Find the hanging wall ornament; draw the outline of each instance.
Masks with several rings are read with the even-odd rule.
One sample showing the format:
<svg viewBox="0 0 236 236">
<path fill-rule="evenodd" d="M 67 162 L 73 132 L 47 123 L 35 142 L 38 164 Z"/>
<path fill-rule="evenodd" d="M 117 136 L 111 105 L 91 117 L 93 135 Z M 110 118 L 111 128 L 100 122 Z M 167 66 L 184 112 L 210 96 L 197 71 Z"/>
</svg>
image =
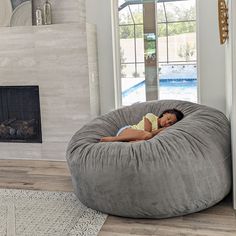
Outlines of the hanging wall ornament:
<svg viewBox="0 0 236 236">
<path fill-rule="evenodd" d="M 219 24 L 220 42 L 222 44 L 224 44 L 228 38 L 228 9 L 225 0 L 218 0 L 218 16 Z"/>
</svg>

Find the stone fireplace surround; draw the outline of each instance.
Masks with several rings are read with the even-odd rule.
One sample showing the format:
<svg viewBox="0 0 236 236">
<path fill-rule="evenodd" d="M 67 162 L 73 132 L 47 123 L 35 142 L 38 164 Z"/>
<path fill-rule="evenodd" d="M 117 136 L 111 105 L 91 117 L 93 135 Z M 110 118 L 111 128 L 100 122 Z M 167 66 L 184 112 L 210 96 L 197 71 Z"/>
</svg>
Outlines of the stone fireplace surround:
<svg viewBox="0 0 236 236">
<path fill-rule="evenodd" d="M 89 73 L 85 16 L 85 2 L 80 0 L 71 0 L 66 3 L 72 2 L 80 5 L 74 23 L 69 20 L 65 19 L 65 23 L 56 24 L 45 26 L 14 27 L 12 28 L 8 27 L 0 28 L 1 37 L 0 38 L 0 82 L 1 86 L 35 85 L 39 86 L 41 114 L 42 138 L 42 144 L 14 143 L 0 143 L 0 159 L 36 159 L 59 160 L 65 160 L 65 153 L 68 142 L 73 134 L 87 122 L 91 119 L 91 103 Z M 61 13 L 64 6 L 60 5 L 61 10 L 57 12 Z"/>
</svg>

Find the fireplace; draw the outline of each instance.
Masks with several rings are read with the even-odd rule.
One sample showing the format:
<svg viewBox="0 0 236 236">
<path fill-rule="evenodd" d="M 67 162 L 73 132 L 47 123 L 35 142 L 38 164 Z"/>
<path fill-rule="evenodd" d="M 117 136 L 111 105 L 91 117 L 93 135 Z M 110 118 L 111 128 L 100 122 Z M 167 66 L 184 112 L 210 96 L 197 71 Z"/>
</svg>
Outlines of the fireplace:
<svg viewBox="0 0 236 236">
<path fill-rule="evenodd" d="M 41 123 L 40 112 L 39 90 L 39 86 L 0 86 L 0 142 L 15 142 L 42 143 Z"/>
</svg>

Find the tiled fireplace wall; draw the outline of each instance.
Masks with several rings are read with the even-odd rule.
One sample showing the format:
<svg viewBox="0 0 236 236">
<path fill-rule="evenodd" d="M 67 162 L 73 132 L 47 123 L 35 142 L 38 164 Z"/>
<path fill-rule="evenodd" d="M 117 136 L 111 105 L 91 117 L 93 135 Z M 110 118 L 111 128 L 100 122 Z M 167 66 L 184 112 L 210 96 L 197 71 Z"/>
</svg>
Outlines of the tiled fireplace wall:
<svg viewBox="0 0 236 236">
<path fill-rule="evenodd" d="M 54 17 L 54 24 L 47 26 L 13 27 L 8 27 L 0 28 L 0 86 L 35 85 L 39 86 L 41 112 L 42 136 L 43 144 L 5 143 L 0 143 L 0 158 L 8 159 L 8 158 L 65 160 L 65 152 L 67 144 L 72 135 L 84 124 L 89 121 L 91 112 L 91 104 L 90 89 L 93 80 L 89 79 L 87 43 L 85 16 L 85 0 L 69 0 L 65 1 L 51 1 Z M 93 79 L 97 78 L 95 73 L 92 73 Z M 60 18 L 59 25 L 55 20 Z M 74 18 L 68 18 L 68 16 L 74 16 Z M 65 20 L 63 23 L 63 16 Z"/>
</svg>

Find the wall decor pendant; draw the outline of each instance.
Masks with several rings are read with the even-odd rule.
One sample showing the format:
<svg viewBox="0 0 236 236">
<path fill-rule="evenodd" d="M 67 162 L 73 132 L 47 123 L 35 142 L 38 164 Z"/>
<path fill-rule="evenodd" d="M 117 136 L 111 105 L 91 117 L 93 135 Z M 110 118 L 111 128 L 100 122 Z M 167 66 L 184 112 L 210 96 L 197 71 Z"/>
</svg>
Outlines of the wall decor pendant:
<svg viewBox="0 0 236 236">
<path fill-rule="evenodd" d="M 220 42 L 222 44 L 224 44 L 228 38 L 228 9 L 225 0 L 218 0 L 218 16 L 219 24 Z"/>
</svg>

